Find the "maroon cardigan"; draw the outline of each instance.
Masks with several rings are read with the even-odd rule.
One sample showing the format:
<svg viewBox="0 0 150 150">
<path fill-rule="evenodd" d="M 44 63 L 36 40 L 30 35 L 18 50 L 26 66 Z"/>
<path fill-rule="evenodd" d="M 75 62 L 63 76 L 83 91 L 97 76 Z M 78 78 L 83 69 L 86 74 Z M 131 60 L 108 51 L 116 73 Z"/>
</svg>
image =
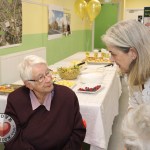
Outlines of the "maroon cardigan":
<svg viewBox="0 0 150 150">
<path fill-rule="evenodd" d="M 77 97 L 74 92 L 70 89 L 64 86 L 54 85 L 54 95 L 52 99 L 50 111 L 46 110 L 45 106 L 41 105 L 36 110 L 32 110 L 31 102 L 29 94 L 29 89 L 24 86 L 9 94 L 6 108 L 5 113 L 11 116 L 14 120 L 16 124 L 17 128 L 17 132 L 15 136 L 12 140 L 5 144 L 5 150 L 80 150 L 83 141 L 85 136 L 86 130 L 83 124 L 81 115 L 79 111 L 79 105 Z"/>
</svg>

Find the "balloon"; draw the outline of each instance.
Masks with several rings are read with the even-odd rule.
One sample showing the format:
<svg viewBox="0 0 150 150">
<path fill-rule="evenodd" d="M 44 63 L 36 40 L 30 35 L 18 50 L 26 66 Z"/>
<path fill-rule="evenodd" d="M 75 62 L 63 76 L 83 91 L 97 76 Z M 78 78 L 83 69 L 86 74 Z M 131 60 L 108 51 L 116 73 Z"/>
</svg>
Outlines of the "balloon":
<svg viewBox="0 0 150 150">
<path fill-rule="evenodd" d="M 90 0 L 87 5 L 87 9 L 88 15 L 90 19 L 90 21 L 93 21 L 100 12 L 101 8 L 101 4 L 100 4 L 99 0 Z"/>
<path fill-rule="evenodd" d="M 90 0 L 84 0 L 88 3 Z"/>
<path fill-rule="evenodd" d="M 87 4 L 85 0 L 76 0 L 76 2 L 74 4 L 74 9 L 76 14 L 83 19 L 84 18 L 86 14 L 86 10 Z"/>
</svg>

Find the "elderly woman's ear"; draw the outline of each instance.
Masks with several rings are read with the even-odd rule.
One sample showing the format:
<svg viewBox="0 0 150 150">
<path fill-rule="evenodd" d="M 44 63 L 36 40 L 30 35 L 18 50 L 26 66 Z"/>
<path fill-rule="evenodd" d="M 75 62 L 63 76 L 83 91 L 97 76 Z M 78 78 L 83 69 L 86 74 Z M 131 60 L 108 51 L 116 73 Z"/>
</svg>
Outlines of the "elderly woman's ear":
<svg viewBox="0 0 150 150">
<path fill-rule="evenodd" d="M 134 48 L 130 48 L 129 50 L 129 54 L 132 60 L 135 60 L 136 59 L 138 54 L 137 55 L 137 50 Z"/>
<path fill-rule="evenodd" d="M 25 86 L 31 90 L 33 90 L 33 88 L 32 83 L 31 83 L 28 81 L 24 81 Z"/>
</svg>

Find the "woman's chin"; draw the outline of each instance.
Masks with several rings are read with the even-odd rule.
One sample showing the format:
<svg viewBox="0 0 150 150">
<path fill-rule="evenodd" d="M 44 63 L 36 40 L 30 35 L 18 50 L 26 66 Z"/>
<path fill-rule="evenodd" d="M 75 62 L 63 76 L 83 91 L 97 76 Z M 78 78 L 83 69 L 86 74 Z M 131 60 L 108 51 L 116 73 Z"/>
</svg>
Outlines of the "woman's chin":
<svg viewBox="0 0 150 150">
<path fill-rule="evenodd" d="M 118 66 L 119 69 L 118 69 L 121 74 L 127 74 L 128 72 L 128 70 L 121 68 Z"/>
<path fill-rule="evenodd" d="M 54 87 L 52 83 L 51 85 L 50 85 L 46 87 L 45 86 L 45 90 L 48 92 L 51 92 L 52 91 Z"/>
</svg>

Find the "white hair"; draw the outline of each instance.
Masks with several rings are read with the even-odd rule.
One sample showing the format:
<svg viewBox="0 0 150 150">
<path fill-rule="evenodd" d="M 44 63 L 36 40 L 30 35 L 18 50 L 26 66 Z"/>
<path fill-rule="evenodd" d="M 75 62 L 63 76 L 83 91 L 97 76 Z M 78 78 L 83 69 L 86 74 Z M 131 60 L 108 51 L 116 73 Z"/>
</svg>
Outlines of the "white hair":
<svg viewBox="0 0 150 150">
<path fill-rule="evenodd" d="M 150 150 L 150 104 L 142 104 L 129 111 L 124 118 L 123 122 L 122 123 L 122 127 L 121 129 L 125 145 L 126 145 L 127 149 L 132 150 Z"/>
<path fill-rule="evenodd" d="M 34 65 L 39 64 L 45 64 L 47 65 L 46 61 L 42 58 L 38 56 L 34 55 L 28 55 L 28 57 L 27 55 L 19 65 L 20 76 L 23 81 L 30 80 L 32 77 L 32 69 Z"/>
</svg>

